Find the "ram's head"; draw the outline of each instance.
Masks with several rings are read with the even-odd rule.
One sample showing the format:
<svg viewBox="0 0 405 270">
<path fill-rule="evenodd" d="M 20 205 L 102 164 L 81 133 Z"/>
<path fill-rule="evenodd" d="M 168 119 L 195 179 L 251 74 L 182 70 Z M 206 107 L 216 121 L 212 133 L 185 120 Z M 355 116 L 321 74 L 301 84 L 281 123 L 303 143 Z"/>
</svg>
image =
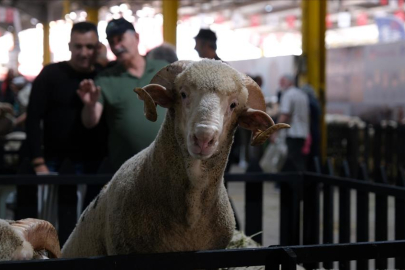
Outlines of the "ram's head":
<svg viewBox="0 0 405 270">
<path fill-rule="evenodd" d="M 276 131 L 282 128 L 289 128 L 288 124 L 275 124 L 269 115 L 265 114 L 265 104 L 263 95 L 259 86 L 249 77 L 240 73 L 228 65 L 220 61 L 205 59 L 199 62 L 179 61 L 164 68 L 154 77 L 149 85 L 134 90 L 145 103 L 145 116 L 152 121 L 156 121 L 157 117 L 156 110 L 156 104 L 169 109 L 169 113 L 175 114 L 176 122 L 176 129 L 181 134 L 179 139 L 184 141 L 190 155 L 195 158 L 206 159 L 212 156 L 219 148 L 223 141 L 228 140 L 232 137 L 237 124 L 244 128 L 252 131 L 251 145 L 258 145 L 263 143 Z"/>
<path fill-rule="evenodd" d="M 14 221 L 0 220 L 0 260 L 24 260 L 37 259 L 56 258 L 60 257 L 60 249 L 57 232 L 53 226 L 47 221 L 35 219 L 22 219 L 24 220 Z"/>
</svg>

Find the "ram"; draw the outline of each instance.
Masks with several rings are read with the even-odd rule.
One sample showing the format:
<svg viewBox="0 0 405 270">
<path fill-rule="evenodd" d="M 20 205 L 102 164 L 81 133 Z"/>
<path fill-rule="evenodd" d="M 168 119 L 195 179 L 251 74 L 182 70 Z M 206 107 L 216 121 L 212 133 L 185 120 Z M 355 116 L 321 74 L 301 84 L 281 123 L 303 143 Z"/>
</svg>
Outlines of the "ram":
<svg viewBox="0 0 405 270">
<path fill-rule="evenodd" d="M 5 260 L 28 260 L 33 259 L 56 258 L 60 257 L 60 249 L 57 232 L 53 226 L 48 222 L 42 220 L 32 219 L 26 219 L 15 221 L 4 220 L 0 219 L 0 261 Z"/>
<path fill-rule="evenodd" d="M 224 184 L 223 176 L 235 131 L 238 125 L 252 131 L 252 145 L 262 144 L 277 129 L 290 127 L 285 124 L 275 124 L 265 112 L 264 98 L 259 87 L 253 80 L 220 61 L 206 59 L 198 62 L 178 61 L 164 68 L 156 74 L 149 85 L 134 90 L 144 102 L 146 118 L 154 122 L 157 118 L 156 104 L 168 109 L 164 122 L 157 136 L 151 145 L 124 163 L 111 180 L 82 214 L 75 228 L 62 249 L 62 257 L 83 257 L 133 253 L 157 253 L 175 251 L 188 251 L 226 248 L 232 238 L 235 228 L 234 216 Z M 12 230 L 11 238 L 22 234 L 18 228 Z M 17 239 L 22 246 L 27 238 L 24 236 Z M 12 258 L 17 258 L 13 250 L 8 256 Z"/>
<path fill-rule="evenodd" d="M 206 59 L 198 62 L 178 61 L 164 68 L 156 74 L 149 85 L 135 90 L 139 98 L 144 101 L 146 117 L 153 122 L 157 119 L 156 104 L 168 109 L 164 122 L 154 142 L 148 147 L 124 163 L 94 201 L 87 207 L 62 250 L 62 257 L 81 257 L 101 255 L 126 254 L 131 252 L 146 253 L 216 249 L 225 248 L 231 240 L 235 225 L 234 216 L 223 181 L 223 176 L 235 130 L 239 126 L 253 131 L 252 145 L 263 143 L 275 130 L 290 126 L 283 124 L 275 124 L 265 112 L 264 99 L 260 89 L 250 78 L 241 74 L 223 62 Z"/>
</svg>

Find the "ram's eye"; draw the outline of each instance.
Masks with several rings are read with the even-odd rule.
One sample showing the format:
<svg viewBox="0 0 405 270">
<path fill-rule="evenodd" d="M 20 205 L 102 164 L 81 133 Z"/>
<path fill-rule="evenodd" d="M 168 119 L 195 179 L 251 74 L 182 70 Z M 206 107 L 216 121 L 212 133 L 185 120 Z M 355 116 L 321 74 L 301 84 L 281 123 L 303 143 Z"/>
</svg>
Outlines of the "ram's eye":
<svg viewBox="0 0 405 270">
<path fill-rule="evenodd" d="M 230 109 L 234 109 L 236 107 L 236 103 L 234 102 L 230 105 Z"/>
<path fill-rule="evenodd" d="M 181 92 L 181 96 L 183 100 L 184 99 L 186 98 L 186 94 L 183 92 Z"/>
</svg>

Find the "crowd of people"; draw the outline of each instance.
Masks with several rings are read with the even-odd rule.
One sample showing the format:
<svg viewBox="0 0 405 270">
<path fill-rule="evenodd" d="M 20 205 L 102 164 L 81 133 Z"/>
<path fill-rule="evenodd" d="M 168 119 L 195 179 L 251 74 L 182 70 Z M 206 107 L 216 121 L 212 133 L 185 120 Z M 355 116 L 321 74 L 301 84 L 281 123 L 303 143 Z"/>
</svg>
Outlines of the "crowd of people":
<svg viewBox="0 0 405 270">
<path fill-rule="evenodd" d="M 15 130 L 27 130 L 27 147 L 35 172 L 40 173 L 55 172 L 66 157 L 73 162 L 77 173 L 94 173 L 101 161 L 101 157 L 109 156 L 113 169 L 117 170 L 124 161 L 150 144 L 160 125 L 161 118 L 155 123 L 151 123 L 138 116 L 138 110 L 143 109 L 136 97 L 130 91 L 120 90 L 145 85 L 158 70 L 167 64 L 178 61 L 174 46 L 165 43 L 149 52 L 145 57 L 140 55 L 138 50 L 139 36 L 131 23 L 122 18 L 110 21 L 106 30 L 109 46 L 117 58 L 114 62 L 107 60 L 107 47 L 98 41 L 97 27 L 93 23 L 85 22 L 77 23 L 73 26 L 69 46 L 72 55 L 70 60 L 45 66 L 32 85 L 21 74 L 15 77 L 11 69 L 1 85 L 0 98 L 0 136 Z M 305 170 L 305 155 L 319 155 L 319 131 L 318 123 L 320 108 L 311 86 L 307 85 L 299 91 L 294 87 L 294 78 L 289 74 L 280 78 L 280 90 L 278 96 L 279 112 L 275 115 L 281 121 L 294 123 L 293 128 L 285 134 L 290 156 L 295 152 L 297 156 L 287 158 L 286 169 Z M 195 49 L 200 57 L 221 60 L 216 53 L 217 45 L 216 33 L 208 29 L 201 29 L 195 38 Z M 242 131 L 237 131 L 235 139 L 235 145 L 231 152 L 229 164 L 241 162 L 253 157 L 260 158 L 263 154 L 263 150 L 255 151 L 244 143 L 248 141 Z M 307 119 L 296 113 L 299 109 L 312 117 Z M 260 85 L 263 79 L 259 76 L 252 76 Z M 291 165 L 290 160 L 299 160 L 300 164 Z M 164 114 L 163 109 L 159 109 L 159 114 Z M 299 154 L 298 148 L 304 149 Z M 31 88 L 32 93 L 28 104 Z M 243 149 L 246 154 L 240 154 Z M 277 141 L 274 136 L 273 143 Z M 284 98 L 280 96 L 285 93 Z"/>
<path fill-rule="evenodd" d="M 153 141 L 160 127 L 165 110 L 158 106 L 158 120 L 154 122 L 147 121 L 143 115 L 143 104 L 132 91 L 136 87 L 147 85 L 155 74 L 166 65 L 178 60 L 173 46 L 165 43 L 143 56 L 138 52 L 139 36 L 132 23 L 122 18 L 110 20 L 106 29 L 107 39 L 111 50 L 116 57 L 116 61 L 108 61 L 106 54 L 108 48 L 99 42 L 97 26 L 89 22 L 75 23 L 71 30 L 69 49 L 71 53 L 70 60 L 46 65 L 32 83 L 20 75 L 14 75 L 11 69 L 0 86 L 0 136 L 16 130 L 26 131 L 26 146 L 33 170 L 38 174 L 57 173 L 65 160 L 71 160 L 76 174 L 96 173 L 103 159 L 107 156 L 115 172 L 126 160 L 146 147 Z M 295 88 L 293 77 L 285 74 L 280 81 L 282 93 L 279 105 L 278 122 L 290 123 L 292 128 L 287 131 L 286 142 L 288 149 L 287 160 L 283 170 L 305 170 L 305 146 L 310 139 L 317 139 L 316 135 L 308 136 L 310 132 L 310 94 Z M 60 186 L 59 190 L 51 186 L 43 186 L 43 193 L 55 193 L 52 198 L 64 201 L 66 205 L 75 203 L 77 196 L 87 196 L 83 208 L 97 195 L 101 187 L 81 188 L 76 196 L 76 186 Z M 201 29 L 195 39 L 196 43 L 195 48 L 201 58 L 221 60 L 216 53 L 217 34 L 208 29 Z M 247 134 L 239 129 L 236 133 L 234 146 L 231 151 L 227 171 L 231 165 L 240 162 L 242 148 L 246 152 L 252 152 L 251 157 L 259 158 L 263 153 L 249 150 Z M 57 223 L 55 213 L 44 213 L 43 218 Z M 261 77 L 253 78 L 261 85 Z"/>
<path fill-rule="evenodd" d="M 166 65 L 178 60 L 174 46 L 165 43 L 142 56 L 138 50 L 139 36 L 132 23 L 122 18 L 110 21 L 106 27 L 107 40 L 117 60 L 111 62 L 107 58 L 107 47 L 99 42 L 97 28 L 92 22 L 81 22 L 73 25 L 69 46 L 71 53 L 70 60 L 46 65 L 31 85 L 22 75 L 14 76 L 11 68 L 1 85 L 0 98 L 0 136 L 15 130 L 25 130 L 27 135 L 26 146 L 34 171 L 39 174 L 57 172 L 63 161 L 69 159 L 74 165 L 76 173 L 95 173 L 103 158 L 108 156 L 113 170 L 117 170 L 124 161 L 149 145 L 157 133 L 163 117 L 158 117 L 158 121 L 154 123 L 147 121 L 142 115 L 143 105 L 131 91 L 134 87 L 146 85 L 157 71 Z M 280 137 L 284 137 L 289 150 L 284 170 L 306 170 L 305 158 L 306 154 L 319 155 L 318 143 L 313 143 L 319 140 L 318 121 L 320 110 L 312 88 L 308 85 L 300 89 L 294 87 L 294 77 L 285 74 L 280 80 L 280 86 L 277 117 L 279 122 L 292 123 L 292 128 Z M 264 149 L 256 150 L 247 145 L 248 139 L 241 129 L 235 135 L 235 145 L 231 151 L 229 164 L 238 163 L 243 167 L 243 162 L 250 158 L 262 158 Z M 217 45 L 217 35 L 209 29 L 201 29 L 195 37 L 195 49 L 200 57 L 221 60 L 216 53 Z M 261 76 L 251 76 L 259 84 L 263 83 Z M 159 107 L 158 114 L 164 115 L 164 110 Z M 277 141 L 275 135 L 272 144 Z"/>
</svg>

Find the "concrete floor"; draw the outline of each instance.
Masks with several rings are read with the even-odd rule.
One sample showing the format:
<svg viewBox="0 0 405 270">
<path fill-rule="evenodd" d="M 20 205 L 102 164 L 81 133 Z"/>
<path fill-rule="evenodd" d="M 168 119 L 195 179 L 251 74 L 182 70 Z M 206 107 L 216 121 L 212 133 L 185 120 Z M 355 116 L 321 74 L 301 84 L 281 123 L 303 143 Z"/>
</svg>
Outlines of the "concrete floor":
<svg viewBox="0 0 405 270">
<path fill-rule="evenodd" d="M 274 188 L 274 183 L 264 183 L 264 191 L 263 222 L 263 246 L 276 245 L 280 244 L 279 243 L 279 190 Z M 245 198 L 244 194 L 245 184 L 243 183 L 228 183 L 228 192 L 233 203 L 238 217 L 241 224 L 242 231 L 245 227 Z"/>
</svg>

